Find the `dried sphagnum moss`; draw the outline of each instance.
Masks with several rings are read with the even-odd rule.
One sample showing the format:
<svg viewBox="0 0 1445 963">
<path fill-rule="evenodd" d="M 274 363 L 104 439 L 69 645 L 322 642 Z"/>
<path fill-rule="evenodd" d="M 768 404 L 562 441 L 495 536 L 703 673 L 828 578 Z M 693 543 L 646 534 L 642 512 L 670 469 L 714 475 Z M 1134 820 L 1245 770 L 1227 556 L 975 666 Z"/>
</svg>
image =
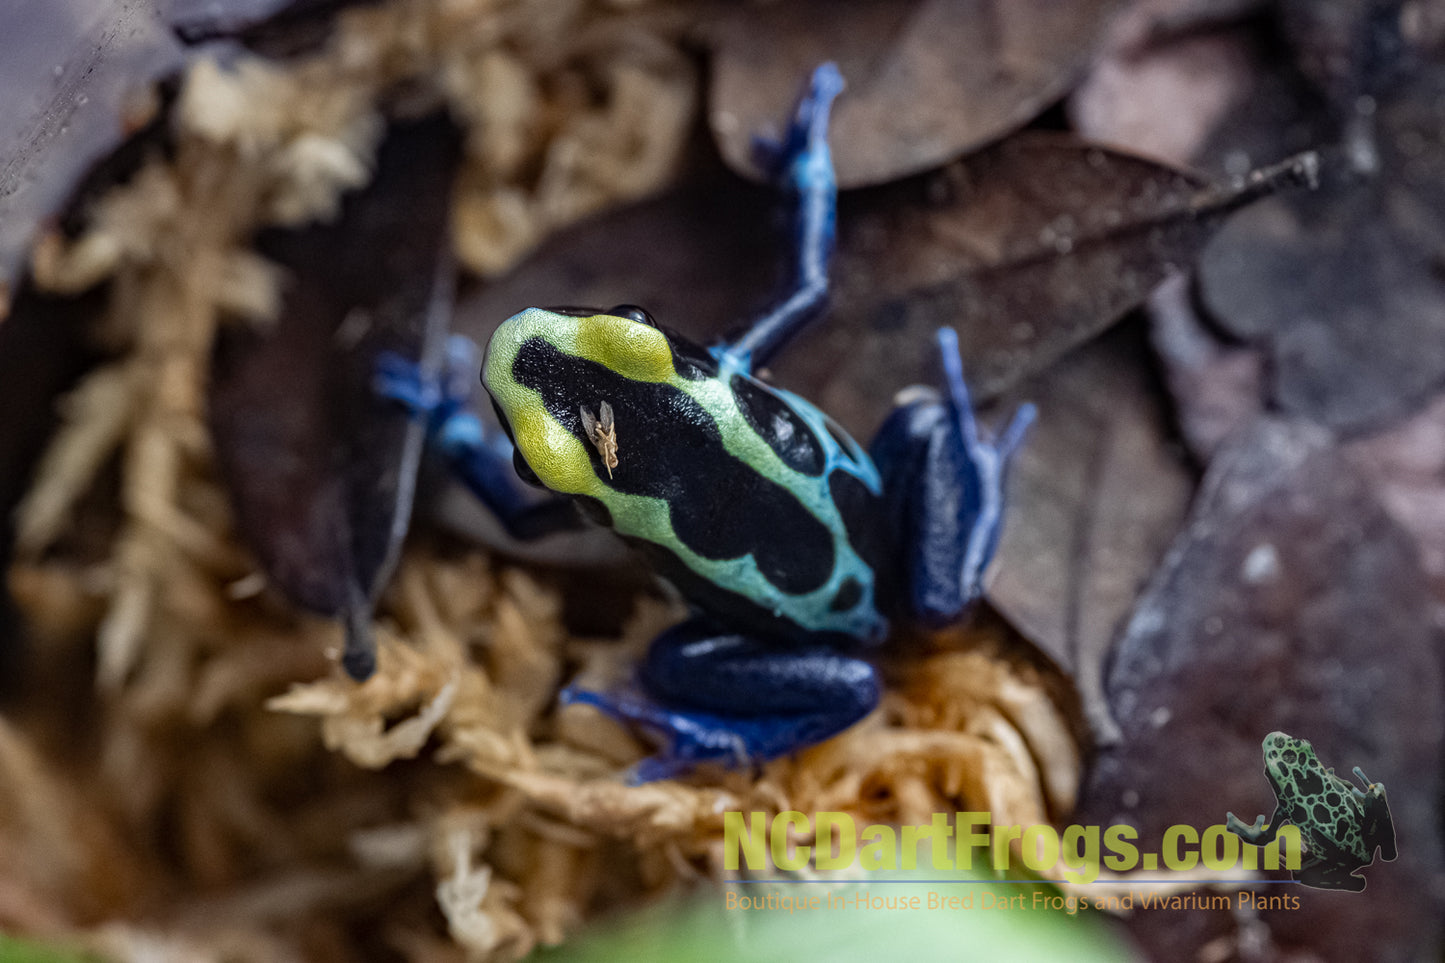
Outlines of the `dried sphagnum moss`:
<svg viewBox="0 0 1445 963">
<path fill-rule="evenodd" d="M 1027 667 L 997 656 L 995 642 L 958 636 L 890 669 L 891 688 L 880 710 L 840 737 L 752 774 L 710 773 L 689 782 L 624 787 L 614 775 L 647 751 L 628 732 L 584 707 L 557 708 L 555 692 L 571 676 L 600 686 L 622 674 L 677 608 L 641 597 L 621 642 L 575 638 L 563 628 L 558 590 L 476 554 L 457 557 L 423 541 L 410 548 L 381 611 L 377 676 L 357 686 L 325 659 L 341 642 L 336 626 L 292 611 L 269 592 L 235 537 L 202 420 L 210 346 L 221 317 L 266 324 L 282 296 L 274 270 L 246 246 L 257 227 L 330 216 L 342 192 L 365 183 L 383 124 L 377 103 L 400 84 L 446 104 L 467 129 L 467 156 L 453 207 L 456 249 L 479 274 L 501 272 L 561 224 L 656 189 L 668 180 L 696 107 L 694 68 L 678 44 L 690 15 L 682 4 L 399 0 L 344 13 L 326 49 L 293 63 L 194 64 L 175 110 L 175 149 L 99 202 L 80 238 L 44 237 L 33 256 L 37 282 L 63 293 L 109 278 L 113 294 L 98 336 L 118 352 L 67 400 L 64 421 L 20 514 L 20 554 L 9 580 L 32 625 L 34 691 L 13 721 L 0 720 L 0 928 L 81 941 L 110 959 L 349 959 L 382 944 L 412 959 L 511 958 L 560 939 L 603 905 L 624 905 L 679 883 L 722 876 L 721 823 L 724 810 L 841 810 L 867 821 L 926 822 L 936 810 L 990 809 L 999 823 L 1032 823 L 1068 812 L 1077 778 L 1077 753 L 1066 723 Z M 119 464 L 119 513 L 103 559 L 75 547 L 70 519 L 110 464 Z"/>
</svg>

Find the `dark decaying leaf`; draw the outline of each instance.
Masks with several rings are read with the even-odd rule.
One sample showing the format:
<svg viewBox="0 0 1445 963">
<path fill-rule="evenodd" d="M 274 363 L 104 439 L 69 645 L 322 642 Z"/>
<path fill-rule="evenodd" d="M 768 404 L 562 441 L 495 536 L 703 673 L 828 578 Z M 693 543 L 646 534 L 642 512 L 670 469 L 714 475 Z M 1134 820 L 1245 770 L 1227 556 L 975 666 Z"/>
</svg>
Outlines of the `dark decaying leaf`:
<svg viewBox="0 0 1445 963">
<path fill-rule="evenodd" d="M 1381 185 L 1332 188 L 1318 197 L 1274 203 L 1231 224 L 1201 262 L 1202 287 L 1209 310 L 1233 335 L 1267 344 L 1272 362 L 1271 397 L 1282 408 L 1346 430 L 1390 420 L 1421 399 L 1445 377 L 1445 289 L 1435 267 L 1437 247 L 1412 245 L 1381 217 Z"/>
<path fill-rule="evenodd" d="M 802 0 L 740 13 L 717 29 L 709 120 L 727 163 L 738 172 L 757 177 L 752 150 L 756 133 L 781 134 L 779 127 L 813 68 L 825 61 L 836 61 L 849 87 L 836 107 L 832 138 L 840 185 L 850 187 L 882 183 L 931 169 L 983 146 L 1024 125 L 1065 92 L 1082 71 L 1118 2 L 1114 0 L 905 0 Z"/>
<path fill-rule="evenodd" d="M 1138 303 L 1173 266 L 1187 265 L 1226 213 L 1291 179 L 1308 176 L 1305 160 L 1223 187 L 1208 187 L 1196 178 L 1159 164 L 1057 135 L 1023 135 L 929 176 L 843 196 L 831 308 L 825 318 L 781 355 L 774 370 L 778 382 L 817 402 L 862 438 L 871 435 L 902 386 L 939 381 L 934 331 L 945 324 L 958 329 L 971 386 L 982 399 L 992 396 L 1096 334 Z M 704 340 L 732 329 L 770 298 L 787 255 L 786 233 L 776 230 L 775 195 L 719 177 L 578 227 L 543 249 L 511 276 L 469 298 L 459 310 L 458 329 L 483 342 L 503 319 L 526 305 L 642 303 L 664 324 Z"/>
<path fill-rule="evenodd" d="M 703 341 L 719 337 L 765 304 L 776 285 L 787 252 L 786 234 L 774 228 L 777 194 L 713 171 L 660 197 L 588 221 L 553 238 L 514 271 L 464 297 L 457 309 L 454 329 L 484 345 L 498 325 L 516 312 L 530 306 L 589 306 L 604 309 L 622 303 L 641 304 L 666 326 Z"/>
<path fill-rule="evenodd" d="M 1193 479 L 1176 445 L 1169 441 L 1165 406 L 1149 370 L 1148 351 L 1140 324 L 1127 324 L 1020 385 L 1015 393 L 1038 404 L 1040 415 L 1014 463 L 1008 489 L 1007 521 L 987 599 L 1075 679 L 1087 715 L 1097 730 L 1108 723 L 1103 694 L 1103 664 L 1121 624 L 1180 526 L 1193 490 Z"/>
<path fill-rule="evenodd" d="M 1263 352 L 1256 347 L 1222 343 L 1205 324 L 1191 295 L 1193 273 L 1176 275 L 1159 284 L 1147 302 L 1153 344 L 1171 396 L 1180 433 L 1195 458 L 1203 465 L 1230 435 L 1257 420 L 1264 412 L 1265 365 Z"/>
<path fill-rule="evenodd" d="M 1281 32 L 1293 48 L 1294 60 L 1302 74 L 1318 89 L 1348 128 L 1354 115 L 1365 119 L 1374 111 L 1368 106 L 1362 112 L 1360 98 L 1376 96 L 1399 77 L 1409 60 L 1401 31 L 1403 0 L 1332 0 L 1328 4 L 1312 0 L 1276 0 L 1277 17 Z"/>
<path fill-rule="evenodd" d="M 1234 219 L 1208 248 L 1199 265 L 1202 290 L 1208 311 L 1233 335 L 1267 345 L 1271 358 L 1273 400 L 1282 408 L 1345 431 L 1396 418 L 1445 380 L 1445 281 L 1439 274 L 1439 257 L 1445 233 L 1445 67 L 1421 75 L 1380 108 L 1378 172 L 1364 180 L 1340 175 L 1317 194 L 1276 199 Z"/>
<path fill-rule="evenodd" d="M 1146 0 L 1134 6 L 1116 21 L 1107 49 L 1068 101 L 1069 116 L 1080 135 L 1108 143 L 1121 144 L 1173 162 L 1190 164 L 1209 172 L 1235 175 L 1296 153 L 1336 143 L 1349 117 L 1303 74 L 1279 36 L 1282 31 L 1270 18 L 1280 14 L 1280 4 L 1270 0 Z M 1342 4 L 1314 4 L 1321 8 L 1359 5 L 1352 0 Z"/>
<path fill-rule="evenodd" d="M 1324 101 L 1320 93 L 1299 71 L 1288 56 L 1281 56 L 1280 44 L 1268 36 L 1256 21 L 1237 29 L 1220 28 L 1209 35 L 1233 50 L 1228 56 L 1234 83 L 1245 87 L 1243 92 L 1218 119 L 1213 130 L 1189 162 L 1209 172 L 1237 173 L 1253 166 L 1271 163 L 1300 151 L 1323 149 L 1340 141 L 1340 117 Z M 1170 59 L 1186 39 L 1161 45 L 1155 56 Z M 1168 103 L 1156 101 L 1160 109 L 1168 111 Z"/>
<path fill-rule="evenodd" d="M 1231 24 L 1260 13 L 1271 5 L 1274 0 L 1134 0 L 1116 19 L 1111 31 L 1111 42 L 1129 49 L 1136 49 L 1162 41 L 1172 40 L 1210 30 L 1221 25 Z"/>
<path fill-rule="evenodd" d="M 151 83 L 177 70 L 182 62 L 181 48 L 157 14 L 154 0 L 117 4 L 96 3 L 85 0 L 14 0 L 0 6 L 0 36 L 4 43 L 4 56 L 0 58 L 0 285 L 12 282 L 19 274 L 37 225 L 57 212 L 83 173 L 112 150 L 132 131 L 152 118 L 156 101 L 146 96 Z"/>
<path fill-rule="evenodd" d="M 321 613 L 346 615 L 350 629 L 348 657 L 370 655 L 353 648 L 377 591 L 389 574 L 407 524 L 423 437 L 420 424 L 372 394 L 371 381 L 377 352 L 390 349 L 438 370 L 455 287 L 447 230 L 451 178 L 458 156 L 458 137 L 448 122 L 436 119 L 397 126 L 381 147 L 373 184 L 346 199 L 340 218 L 333 224 L 265 235 L 259 247 L 291 274 L 281 317 L 271 330 L 231 327 L 217 344 L 209 409 L 218 458 L 234 498 L 241 532 L 259 556 L 270 578 L 298 603 Z"/>
<path fill-rule="evenodd" d="M 1297 909 L 1259 912 L 1282 959 L 1306 946 L 1313 957 L 1329 960 L 1411 960 L 1429 957 L 1438 947 L 1441 911 L 1430 882 L 1441 872 L 1438 764 L 1442 747 L 1441 667 L 1431 620 L 1432 600 L 1412 542 L 1383 510 L 1368 481 L 1317 427 L 1267 420 L 1225 444 L 1212 463 L 1190 521 L 1138 606 L 1115 653 L 1108 675 L 1108 694 L 1123 739 L 1100 754 L 1074 818 L 1083 825 L 1129 823 L 1139 828 L 1141 851 L 1156 851 L 1168 825 L 1212 826 L 1230 810 L 1247 820 L 1273 812 L 1274 798 L 1262 774 L 1261 739 L 1276 729 L 1311 741 L 1323 762 L 1344 774 L 1356 765 L 1387 786 L 1399 844 L 1399 859 L 1369 870 L 1366 895 L 1303 891 Z M 1194 959 L 1206 939 L 1234 932 L 1232 915 L 1193 910 L 1139 913 L 1129 925 L 1158 959 Z"/>
<path fill-rule="evenodd" d="M 843 212 L 832 319 L 778 366 L 780 381 L 808 385 L 817 401 L 847 424 L 873 424 L 898 384 L 938 380 L 932 333 L 943 325 L 957 328 L 970 384 L 978 397 L 988 398 L 1094 336 L 1138 304 L 1170 271 L 1189 265 L 1228 213 L 1285 184 L 1307 181 L 1314 173 L 1310 155 L 1219 186 L 1204 186 L 1199 178 L 1142 158 L 1086 144 L 1064 135 L 1039 134 L 1016 137 L 932 176 L 864 197 Z"/>
<path fill-rule="evenodd" d="M 1217 126 L 1226 133 L 1215 142 L 1234 164 L 1259 164 L 1336 139 L 1338 130 L 1352 150 L 1368 151 L 1375 97 L 1408 69 L 1402 25 L 1408 18 L 1397 0 L 1147 0 L 1132 5 L 1114 24 L 1103 55 L 1069 100 L 1070 117 L 1083 135 L 1145 151 L 1181 163 L 1215 166 L 1204 142 Z M 1242 115 L 1256 128 L 1247 132 L 1239 122 Z M 1292 128 L 1315 131 L 1302 140 Z"/>
</svg>

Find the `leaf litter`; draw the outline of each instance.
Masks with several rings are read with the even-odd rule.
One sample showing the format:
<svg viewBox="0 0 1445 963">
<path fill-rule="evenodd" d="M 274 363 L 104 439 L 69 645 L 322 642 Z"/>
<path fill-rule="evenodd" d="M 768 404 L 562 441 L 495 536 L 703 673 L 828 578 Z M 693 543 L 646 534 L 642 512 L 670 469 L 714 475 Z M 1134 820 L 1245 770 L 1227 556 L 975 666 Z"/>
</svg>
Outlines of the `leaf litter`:
<svg viewBox="0 0 1445 963">
<path fill-rule="evenodd" d="M 918 154 L 874 140 L 887 180 L 974 153 L 940 169 L 844 197 L 835 317 L 805 338 L 775 374 L 864 434 L 902 383 L 935 380 L 917 330 L 959 323 L 982 395 L 1034 395 L 1054 410 L 1054 433 L 1021 465 L 1014 503 L 1026 508 L 991 599 L 1053 663 L 994 618 L 907 646 L 883 665 L 889 688 L 879 712 L 838 738 L 752 773 L 704 773 L 689 781 L 627 788 L 613 775 L 647 750 L 622 728 L 553 699 L 563 682 L 617 679 L 680 607 L 651 591 L 631 596 L 620 625 L 578 632 L 574 611 L 590 607 L 576 580 L 526 568 L 437 534 L 412 537 L 375 615 L 379 672 L 359 686 L 338 673 L 339 626 L 295 611 L 241 537 L 203 413 L 216 335 L 228 325 L 282 325 L 295 290 L 254 242 L 258 231 L 332 217 L 346 194 L 370 181 L 376 148 L 399 101 L 449 107 L 466 138 L 450 211 L 456 256 L 477 277 L 496 278 L 541 244 L 531 265 L 463 299 L 457 326 L 479 336 L 522 304 L 623 287 L 597 304 L 657 297 L 698 337 L 726 331 L 774 280 L 776 240 L 758 241 L 772 205 L 767 192 L 718 179 L 573 228 L 584 218 L 670 187 L 685 160 L 698 80 L 682 46 L 701 14 L 687 5 L 436 3 L 406 0 L 339 12 L 325 42 L 287 60 L 199 61 L 184 74 L 170 124 L 175 143 L 98 201 L 79 232 L 51 235 L 33 253 L 34 283 L 53 292 L 104 286 L 95 334 L 111 355 L 72 395 L 71 417 L 56 436 L 19 526 L 26 533 L 8 582 L 28 625 L 31 681 L 0 735 L 0 791 L 42 803 L 0 809 L 0 848 L 9 853 L 49 840 L 54 859 L 6 861 L 0 920 L 24 932 L 80 941 L 107 958 L 357 958 L 384 948 L 412 959 L 511 958 L 562 939 L 601 912 L 719 877 L 722 810 L 842 810 L 871 822 L 926 822 L 935 811 L 989 809 L 1000 824 L 1068 820 L 1079 790 L 1087 728 L 1075 714 L 1077 684 L 1096 734 L 1123 736 L 1095 768 L 1079 819 L 1114 805 L 1160 771 L 1129 755 L 1153 743 L 1158 707 L 1143 716 L 1132 691 L 1224 692 L 1236 669 L 1160 662 L 1176 643 L 1148 619 L 1163 606 L 1227 604 L 1232 542 L 1199 534 L 1224 504 L 1223 532 L 1294 533 L 1276 548 L 1349 637 L 1367 620 L 1318 575 L 1348 551 L 1400 602 L 1397 630 L 1412 641 L 1390 677 L 1420 696 L 1417 720 L 1436 719 L 1417 629 L 1429 618 L 1412 547 L 1365 488 L 1403 478 L 1411 431 L 1431 432 L 1428 418 L 1351 455 L 1379 470 L 1339 468 L 1328 437 L 1309 434 L 1312 472 L 1231 501 L 1212 482 L 1160 568 L 1155 567 L 1192 487 L 1135 325 L 1071 354 L 1143 300 L 1172 266 L 1187 266 L 1227 212 L 1260 192 L 1246 181 L 1213 187 L 1195 175 L 1053 132 L 1033 132 L 978 151 L 1061 96 L 1093 48 L 1083 43 L 1045 80 L 986 106 L 1009 118 Z M 1293 626 L 1318 617 L 1284 590 L 1267 612 L 1300 656 L 1270 665 L 1291 700 L 1330 665 Z M 1202 460 L 1247 447 L 1252 408 L 1201 423 L 1174 370 L 1185 437 Z M 1362 705 L 1386 683 L 1362 661 L 1352 688 L 1285 705 L 1319 731 L 1334 717 L 1379 726 Z M 1158 346 L 1209 382 L 1221 368 L 1209 320 Z M 1255 774 L 1244 735 L 1222 742 L 1213 716 L 1196 730 L 1214 746 L 1197 765 Z M 1239 4 L 1152 4 L 1162 23 L 1228 23 Z M 1382 768 L 1420 767 L 1439 734 L 1422 723 Z M 1420 470 L 1390 511 L 1428 518 L 1429 466 Z M 1401 895 L 1401 941 L 1432 939 L 1418 906 Z M 887 69 L 857 93 L 877 111 L 898 96 Z M 1309 931 L 1271 918 L 1281 946 L 1319 947 Z M 696 283 L 716 241 L 730 252 L 717 285 Z M 80 539 L 76 521 L 99 516 L 113 537 Z M 1362 530 L 1321 528 L 1331 513 L 1360 517 Z M 1124 641 L 1106 677 L 1101 662 L 1121 620 Z M 1305 19 L 1297 44 L 1336 37 Z M 1335 73 L 1302 69 L 1312 83 L 1343 90 Z M 1409 824 L 1426 826 L 1430 810 L 1411 800 Z M 729 52 L 722 47 L 714 95 L 722 96 Z M 1160 947 L 1147 924 L 1131 923 L 1144 946 Z M 739 141 L 719 130 L 725 156 L 736 161 Z M 323 352 L 295 377 L 320 378 Z M 1183 953 L 1207 938 L 1180 928 Z M 1308 162 L 1277 175 L 1306 180 Z M 786 102 L 781 82 L 758 86 Z"/>
<path fill-rule="evenodd" d="M 8 860 L 0 912 L 8 929 L 76 943 L 107 958 L 369 958 L 381 946 L 416 959 L 521 957 L 539 943 L 556 943 L 604 907 L 721 876 L 722 810 L 844 810 L 868 821 L 927 822 L 933 812 L 986 808 L 1025 825 L 1068 812 L 1080 773 L 1075 727 L 1003 627 L 948 634 L 889 670 L 896 684 L 878 713 L 844 737 L 753 774 L 705 774 L 689 782 L 627 788 L 614 774 L 647 751 L 623 729 L 555 705 L 556 688 L 573 674 L 616 677 L 660 628 L 680 615 L 676 604 L 642 594 L 616 641 L 579 637 L 566 625 L 559 585 L 444 539 L 417 538 L 377 608 L 378 672 L 363 685 L 344 678 L 332 661 L 342 641 L 339 626 L 291 607 L 271 551 L 287 533 L 256 524 L 245 481 L 295 457 L 336 458 L 325 432 L 306 431 L 259 460 L 233 440 L 267 413 L 250 405 L 311 404 L 288 392 L 322 380 L 334 354 L 286 352 L 283 365 L 235 380 L 237 365 L 263 356 L 235 346 L 300 329 L 294 305 L 315 302 L 318 268 L 257 236 L 340 216 L 372 174 L 398 82 L 422 103 L 447 104 L 468 133 L 450 214 L 459 259 L 479 274 L 497 273 L 561 224 L 664 185 L 681 150 L 693 99 L 691 69 L 677 47 L 679 18 L 580 4 L 567 15 L 503 17 L 486 5 L 414 1 L 342 12 L 325 46 L 291 61 L 200 59 L 184 73 L 169 124 L 172 144 L 99 199 L 75 235 L 51 235 L 33 254 L 34 283 L 46 291 L 100 290 L 104 303 L 93 329 L 108 355 L 73 391 L 22 513 L 9 587 L 25 617 L 34 673 L 5 733 L 1 786 L 31 802 L 0 815 L 0 847 L 45 847 L 48 857 Z M 75 523 L 109 517 L 109 541 L 82 553 Z"/>
</svg>

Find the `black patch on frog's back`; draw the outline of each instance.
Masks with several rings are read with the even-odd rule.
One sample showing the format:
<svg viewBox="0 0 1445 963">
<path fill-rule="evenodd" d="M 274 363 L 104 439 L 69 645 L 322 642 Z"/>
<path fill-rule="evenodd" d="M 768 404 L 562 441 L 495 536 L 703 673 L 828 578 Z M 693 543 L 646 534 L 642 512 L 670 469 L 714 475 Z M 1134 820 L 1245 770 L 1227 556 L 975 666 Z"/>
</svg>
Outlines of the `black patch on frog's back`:
<svg viewBox="0 0 1445 963">
<path fill-rule="evenodd" d="M 1325 785 L 1321 773 L 1317 767 L 1302 767 L 1295 770 L 1294 779 L 1297 791 L 1306 796 L 1316 796 L 1323 792 Z"/>
<path fill-rule="evenodd" d="M 825 456 L 819 441 L 811 429 L 786 401 L 761 383 L 741 375 L 733 375 L 729 385 L 745 418 L 753 429 L 769 446 L 788 467 L 805 475 L 821 476 L 825 463 Z"/>
<path fill-rule="evenodd" d="M 541 337 L 531 337 L 520 346 L 511 371 L 515 381 L 539 393 L 550 415 L 584 444 L 598 478 L 619 492 L 661 499 L 668 504 L 674 533 L 689 549 L 713 561 L 752 555 L 763 577 L 784 593 L 802 595 L 824 586 L 833 571 L 835 553 L 830 532 L 791 492 L 760 474 L 725 449 L 717 423 L 695 400 L 671 385 L 631 380 L 593 361 L 566 354 Z M 610 478 L 600 456 L 581 425 L 580 407 L 595 411 L 603 400 L 615 411 L 619 461 Z M 697 498 L 698 490 L 716 493 L 716 497 Z"/>
<path fill-rule="evenodd" d="M 572 497 L 581 512 L 587 519 L 600 526 L 612 528 L 612 519 L 610 509 L 600 499 L 584 495 L 573 495 Z"/>
<path fill-rule="evenodd" d="M 835 469 L 828 476 L 829 494 L 839 513 L 850 544 L 874 575 L 874 591 L 875 605 L 891 596 L 895 587 L 889 581 L 895 566 L 888 564 L 882 522 L 885 518 L 880 499 L 856 476 L 842 469 Z"/>
<path fill-rule="evenodd" d="M 672 357 L 674 369 L 680 377 L 693 382 L 716 376 L 719 370 L 718 363 L 711 353 L 695 342 L 661 325 L 656 325 L 666 338 Z"/>
<path fill-rule="evenodd" d="M 840 585 L 829 605 L 830 611 L 845 612 L 855 607 L 862 600 L 863 589 L 861 583 L 855 578 L 849 575 Z"/>
</svg>

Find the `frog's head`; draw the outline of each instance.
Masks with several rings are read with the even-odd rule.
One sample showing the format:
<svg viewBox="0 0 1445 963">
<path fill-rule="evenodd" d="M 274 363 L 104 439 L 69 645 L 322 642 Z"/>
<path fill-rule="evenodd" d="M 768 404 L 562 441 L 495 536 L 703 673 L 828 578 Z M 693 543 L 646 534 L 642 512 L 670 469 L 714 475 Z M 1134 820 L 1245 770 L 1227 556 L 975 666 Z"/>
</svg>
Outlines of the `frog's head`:
<svg viewBox="0 0 1445 963">
<path fill-rule="evenodd" d="M 1321 767 L 1312 747 L 1307 740 L 1295 738 L 1281 731 L 1275 731 L 1266 736 L 1262 744 L 1265 766 L 1265 774 L 1277 796 L 1286 791 L 1294 795 L 1308 794 L 1319 791 L 1319 786 L 1310 791 L 1307 784 L 1320 782 Z"/>
<path fill-rule="evenodd" d="M 517 449 L 519 471 L 556 492 L 577 495 L 596 495 L 608 476 L 607 460 L 595 436 L 603 402 L 617 408 L 620 396 L 643 383 L 672 384 L 685 375 L 691 377 L 698 352 L 679 353 L 678 339 L 657 326 L 643 309 L 625 305 L 606 311 L 528 308 L 499 325 L 489 342 L 481 377 Z M 620 422 L 656 416 L 656 413 L 627 409 L 616 412 Z M 622 457 L 626 457 L 624 430 Z"/>
</svg>

